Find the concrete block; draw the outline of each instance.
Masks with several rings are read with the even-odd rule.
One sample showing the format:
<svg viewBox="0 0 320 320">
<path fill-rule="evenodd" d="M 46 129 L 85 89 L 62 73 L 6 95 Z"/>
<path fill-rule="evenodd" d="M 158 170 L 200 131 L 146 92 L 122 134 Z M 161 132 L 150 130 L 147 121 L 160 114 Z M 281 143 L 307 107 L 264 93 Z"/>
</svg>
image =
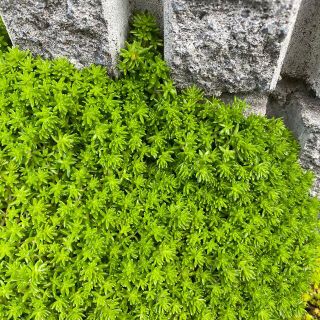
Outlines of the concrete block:
<svg viewBox="0 0 320 320">
<path fill-rule="evenodd" d="M 286 109 L 288 104 L 291 100 L 292 96 L 297 93 L 302 93 L 309 94 L 308 89 L 306 85 L 302 80 L 291 78 L 282 78 L 278 83 L 275 90 L 269 95 L 267 107 L 267 117 L 283 118 L 284 120 L 286 117 Z"/>
<path fill-rule="evenodd" d="M 293 32 L 286 57 L 283 66 L 282 72 L 283 76 L 287 76 L 295 78 L 302 79 L 307 82 L 319 98 L 320 96 L 320 5 L 319 0 L 302 0 L 301 7 L 298 14 L 296 23 Z"/>
<path fill-rule="evenodd" d="M 204 0 L 164 0 L 164 19 L 165 57 L 172 69 L 172 74 L 178 86 L 185 87 L 196 84 L 205 90 L 207 94 L 219 96 L 223 93 L 236 93 L 267 92 L 275 88 L 280 72 L 301 0 L 218 0 L 214 1 Z"/>
<path fill-rule="evenodd" d="M 22 49 L 28 49 L 34 54 L 49 58 L 63 56 L 68 58 L 78 67 L 88 66 L 92 63 L 106 65 L 113 74 L 119 50 L 126 40 L 130 10 L 129 0 L 14 0 L 0 0 L 0 11 L 14 45 L 18 46 Z"/>
<path fill-rule="evenodd" d="M 316 176 L 316 180 L 312 194 L 320 198 L 320 99 L 311 97 L 304 93 L 296 93 L 291 96 L 286 108 L 286 114 L 285 121 L 287 125 L 293 132 L 300 144 L 301 148 L 300 161 L 302 166 L 313 171 Z"/>
<path fill-rule="evenodd" d="M 283 78 L 278 84 L 275 90 L 269 97 L 267 108 L 267 116 L 270 117 L 282 118 L 289 129 L 293 132 L 301 147 L 300 161 L 303 167 L 312 171 L 316 174 L 316 179 L 312 194 L 318 196 L 320 200 L 320 99 L 315 97 L 310 91 L 310 90 L 302 80 L 290 78 Z"/>
</svg>

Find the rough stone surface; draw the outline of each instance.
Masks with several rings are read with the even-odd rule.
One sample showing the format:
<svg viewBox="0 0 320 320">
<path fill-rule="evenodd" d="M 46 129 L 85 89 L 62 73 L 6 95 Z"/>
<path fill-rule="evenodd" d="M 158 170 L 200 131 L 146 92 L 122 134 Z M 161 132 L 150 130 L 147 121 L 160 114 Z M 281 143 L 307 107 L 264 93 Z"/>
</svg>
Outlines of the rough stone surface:
<svg viewBox="0 0 320 320">
<path fill-rule="evenodd" d="M 18 45 L 22 49 L 29 49 L 34 54 L 38 54 L 46 58 L 50 58 L 62 56 L 66 57 L 78 67 L 88 66 L 93 63 L 107 65 L 110 71 L 114 71 L 119 49 L 123 44 L 126 38 L 130 9 L 128 0 L 14 0 L 0 0 L 0 11 L 14 45 Z"/>
<path fill-rule="evenodd" d="M 131 13 L 132 9 L 132 5 L 130 0 L 102 0 L 102 10 L 104 21 L 107 21 L 108 31 L 107 35 L 109 47 L 109 52 L 111 56 L 111 67 L 115 74 L 116 72 L 115 68 L 117 64 L 120 50 L 124 45 L 128 35 L 129 23 Z M 100 30 L 101 35 L 104 30 Z M 95 2 L 98 0 L 90 0 Z M 80 1 L 86 1 L 84 0 L 77 0 Z M 107 65 L 107 63 L 101 63 Z"/>
<path fill-rule="evenodd" d="M 165 57 L 172 68 L 172 73 L 179 87 L 185 87 L 195 83 L 211 95 L 219 95 L 223 93 L 248 93 L 256 91 L 267 92 L 275 87 L 279 76 L 282 64 L 301 0 L 209 0 L 164 0 L 164 13 Z"/>
<path fill-rule="evenodd" d="M 278 83 L 276 88 L 269 96 L 266 115 L 269 117 L 273 117 L 286 119 L 287 106 L 291 98 L 294 94 L 303 92 L 311 96 L 312 95 L 308 90 L 306 83 L 301 80 L 292 78 L 282 78 Z"/>
<path fill-rule="evenodd" d="M 282 117 L 286 125 L 290 128 L 301 145 L 300 161 L 303 167 L 312 171 L 316 174 L 316 179 L 312 194 L 320 198 L 320 99 L 315 97 L 310 92 L 309 93 L 306 84 L 300 81 L 283 79 L 278 85 L 277 88 L 269 102 L 268 109 L 268 116 Z"/>
<path fill-rule="evenodd" d="M 294 28 L 287 54 L 283 64 L 282 75 L 302 79 L 307 82 L 317 95 L 320 98 L 320 5 L 319 0 L 302 0 L 302 3 L 297 18 L 296 24 Z"/>
<path fill-rule="evenodd" d="M 316 175 L 316 179 L 313 194 L 320 197 L 320 111 L 320 100 L 317 98 L 312 98 L 302 94 L 295 94 L 292 98 L 287 108 L 287 126 L 293 131 L 300 143 L 301 147 L 301 152 L 300 159 L 301 163 L 305 168 L 313 170 Z"/>
<path fill-rule="evenodd" d="M 140 11 L 147 11 L 151 13 L 156 17 L 159 24 L 162 30 L 163 30 L 163 0 L 135 0 L 134 7 L 135 10 Z"/>
</svg>

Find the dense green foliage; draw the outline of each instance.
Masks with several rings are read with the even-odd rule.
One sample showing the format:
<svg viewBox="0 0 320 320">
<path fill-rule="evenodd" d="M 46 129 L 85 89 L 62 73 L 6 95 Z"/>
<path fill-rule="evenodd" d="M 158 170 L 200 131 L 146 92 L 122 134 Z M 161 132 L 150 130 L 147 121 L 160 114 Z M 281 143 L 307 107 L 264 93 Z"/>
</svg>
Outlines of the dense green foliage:
<svg viewBox="0 0 320 320">
<path fill-rule="evenodd" d="M 320 259 L 318 259 L 317 268 L 315 273 L 313 274 L 312 285 L 308 293 L 303 294 L 303 299 L 307 304 L 306 309 L 308 312 L 303 318 L 303 320 L 305 320 L 320 319 Z"/>
<path fill-rule="evenodd" d="M 146 319 L 253 320 L 290 319 L 303 313 L 301 294 L 307 290 L 314 263 L 318 236 L 316 228 L 320 202 L 308 195 L 313 175 L 301 169 L 298 163 L 298 146 L 281 121 L 253 115 L 243 117 L 244 102 L 237 100 L 230 107 L 215 99 L 208 100 L 194 87 L 177 94 L 159 50 L 160 43 L 154 22 L 149 16 L 136 16 L 131 41 L 122 52 L 119 66 L 122 76 L 117 80 L 109 78 L 104 67 L 94 66 L 78 71 L 65 59 L 46 61 L 14 48 L 0 56 L 0 319 L 69 319 Z"/>
</svg>

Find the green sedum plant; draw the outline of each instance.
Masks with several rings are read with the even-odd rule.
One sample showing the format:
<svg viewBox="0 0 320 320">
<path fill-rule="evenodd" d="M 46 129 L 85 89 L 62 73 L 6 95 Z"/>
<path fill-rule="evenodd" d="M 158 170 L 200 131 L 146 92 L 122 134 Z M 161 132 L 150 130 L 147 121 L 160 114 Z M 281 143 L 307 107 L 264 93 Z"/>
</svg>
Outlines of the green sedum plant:
<svg viewBox="0 0 320 320">
<path fill-rule="evenodd" d="M 159 49 L 161 45 L 154 21 L 147 15 L 139 15 L 135 18 L 131 42 L 122 50 L 119 68 L 122 76 L 115 80 L 110 78 L 103 67 L 94 65 L 78 71 L 65 59 L 45 60 L 14 48 L 0 55 L 0 319 L 71 320 L 92 319 L 126 319 L 233 320 L 246 319 L 259 320 L 290 319 L 303 313 L 301 294 L 307 290 L 315 264 L 316 248 L 319 243 L 317 216 L 320 202 L 308 195 L 313 175 L 302 170 L 298 162 L 298 146 L 281 120 L 269 119 L 255 115 L 243 116 L 244 102 L 236 99 L 231 107 L 216 99 L 206 99 L 198 88 L 192 87 L 178 94 Z"/>
<path fill-rule="evenodd" d="M 312 280 L 312 284 L 310 289 L 307 293 L 303 294 L 303 301 L 307 302 L 306 309 L 309 312 L 301 319 L 306 320 L 320 319 L 320 259 L 318 259 L 317 262 L 317 268 L 313 276 Z"/>
</svg>

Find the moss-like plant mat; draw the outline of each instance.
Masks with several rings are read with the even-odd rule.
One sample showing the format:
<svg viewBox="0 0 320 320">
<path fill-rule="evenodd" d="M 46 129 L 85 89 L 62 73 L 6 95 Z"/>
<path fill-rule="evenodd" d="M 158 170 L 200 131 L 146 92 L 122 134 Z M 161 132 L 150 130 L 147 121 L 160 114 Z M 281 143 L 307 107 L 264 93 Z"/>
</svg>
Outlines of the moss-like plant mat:
<svg viewBox="0 0 320 320">
<path fill-rule="evenodd" d="M 200 91 L 193 87 L 178 94 L 160 51 L 161 44 L 153 18 L 145 15 L 135 17 L 132 39 L 121 54 L 119 79 L 111 79 L 103 67 L 95 66 L 78 71 L 64 58 L 50 61 L 32 57 L 30 53 L 14 48 L 0 55 L 0 319 L 70 320 L 91 319 L 140 319 L 259 320 L 290 319 L 303 314 L 304 306 L 301 296 L 307 290 L 314 265 L 319 238 L 317 230 L 319 202 L 309 196 L 313 175 L 301 169 L 298 160 L 298 145 L 281 120 L 269 119 L 254 115 L 243 117 L 244 103 L 237 99 L 231 107 L 216 99 L 205 99 Z"/>
<path fill-rule="evenodd" d="M 303 320 L 307 320 L 320 319 L 320 259 L 318 259 L 317 264 L 318 265 L 315 273 L 313 274 L 312 285 L 309 291 L 308 292 L 303 294 L 303 301 L 305 301 L 307 305 L 306 309 L 308 313 L 303 317 Z"/>
</svg>

